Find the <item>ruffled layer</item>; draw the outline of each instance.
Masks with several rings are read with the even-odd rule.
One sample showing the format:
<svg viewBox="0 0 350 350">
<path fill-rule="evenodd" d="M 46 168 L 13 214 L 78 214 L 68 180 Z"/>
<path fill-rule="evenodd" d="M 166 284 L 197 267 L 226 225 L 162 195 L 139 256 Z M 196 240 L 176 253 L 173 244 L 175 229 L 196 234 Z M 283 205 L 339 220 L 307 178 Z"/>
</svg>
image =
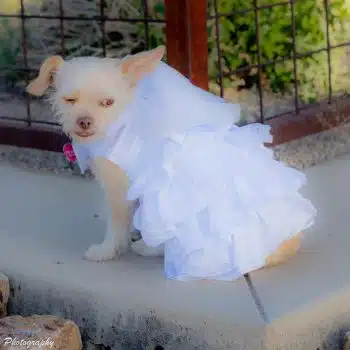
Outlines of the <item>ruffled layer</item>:
<svg viewBox="0 0 350 350">
<path fill-rule="evenodd" d="M 141 231 L 144 241 L 152 247 L 165 243 L 165 269 L 167 277 L 181 279 L 211 278 L 233 280 L 245 273 L 263 266 L 266 258 L 285 240 L 310 226 L 316 213 L 311 203 L 297 192 L 306 181 L 303 174 L 274 160 L 272 151 L 262 144 L 272 141 L 268 126 L 253 124 L 243 127 L 232 126 L 230 129 L 216 126 L 199 126 L 167 139 L 161 144 L 157 145 L 158 152 L 152 152 L 136 173 L 140 174 L 133 183 L 129 191 L 129 199 L 139 199 L 140 205 L 134 216 L 134 226 Z"/>
</svg>

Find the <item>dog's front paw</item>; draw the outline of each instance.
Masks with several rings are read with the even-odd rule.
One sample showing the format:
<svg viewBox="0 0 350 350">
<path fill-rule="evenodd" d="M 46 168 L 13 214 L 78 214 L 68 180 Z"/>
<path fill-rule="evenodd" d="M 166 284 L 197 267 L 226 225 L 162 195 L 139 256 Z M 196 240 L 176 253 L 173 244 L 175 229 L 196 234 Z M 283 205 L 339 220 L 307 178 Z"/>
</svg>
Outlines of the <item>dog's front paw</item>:
<svg viewBox="0 0 350 350">
<path fill-rule="evenodd" d="M 112 246 L 112 247 L 102 243 L 103 244 L 97 244 L 91 245 L 88 249 L 84 254 L 84 258 L 87 260 L 99 262 L 114 259 L 117 254 L 116 248 Z"/>
<path fill-rule="evenodd" d="M 141 256 L 148 257 L 159 257 L 164 255 L 164 248 L 162 244 L 158 247 L 153 247 L 147 246 L 145 242 L 142 239 L 132 243 L 131 248 L 133 252 Z"/>
</svg>

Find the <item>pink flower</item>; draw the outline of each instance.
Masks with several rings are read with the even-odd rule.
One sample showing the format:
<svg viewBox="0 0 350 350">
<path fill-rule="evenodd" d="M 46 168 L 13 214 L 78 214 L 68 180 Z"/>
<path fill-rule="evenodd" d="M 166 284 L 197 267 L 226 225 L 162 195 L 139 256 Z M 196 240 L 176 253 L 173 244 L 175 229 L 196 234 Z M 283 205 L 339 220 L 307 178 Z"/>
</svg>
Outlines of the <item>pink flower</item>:
<svg viewBox="0 0 350 350">
<path fill-rule="evenodd" d="M 77 159 L 75 154 L 71 143 L 66 143 L 63 147 L 63 151 L 67 160 L 72 163 L 74 163 Z"/>
</svg>

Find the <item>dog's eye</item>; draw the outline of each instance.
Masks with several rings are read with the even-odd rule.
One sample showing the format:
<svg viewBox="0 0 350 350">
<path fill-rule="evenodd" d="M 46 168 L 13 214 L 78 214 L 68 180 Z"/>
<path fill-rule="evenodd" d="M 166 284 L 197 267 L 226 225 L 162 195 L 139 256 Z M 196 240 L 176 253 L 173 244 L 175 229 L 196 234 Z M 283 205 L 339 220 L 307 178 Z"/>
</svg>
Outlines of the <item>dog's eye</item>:
<svg viewBox="0 0 350 350">
<path fill-rule="evenodd" d="M 103 107 L 109 107 L 113 105 L 115 101 L 114 100 L 110 98 L 105 98 L 107 99 L 103 99 L 99 101 L 99 105 Z"/>
<path fill-rule="evenodd" d="M 63 97 L 63 100 L 67 103 L 71 104 L 75 104 L 77 102 L 77 98 L 69 97 Z"/>
</svg>

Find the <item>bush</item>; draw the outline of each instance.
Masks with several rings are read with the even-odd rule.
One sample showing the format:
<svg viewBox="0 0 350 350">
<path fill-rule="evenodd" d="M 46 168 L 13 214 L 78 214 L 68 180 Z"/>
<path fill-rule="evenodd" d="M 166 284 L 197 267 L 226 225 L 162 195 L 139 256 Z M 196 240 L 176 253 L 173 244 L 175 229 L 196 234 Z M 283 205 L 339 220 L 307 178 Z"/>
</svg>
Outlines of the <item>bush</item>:
<svg viewBox="0 0 350 350">
<path fill-rule="evenodd" d="M 254 68 L 248 69 L 235 74 L 234 70 L 251 65 L 258 65 L 256 38 L 255 17 L 254 10 L 243 14 L 238 13 L 220 17 L 220 46 L 223 59 L 224 82 L 225 86 L 249 89 L 258 85 L 258 70 Z M 260 52 L 262 64 L 285 58 L 291 58 L 293 53 L 291 5 L 287 4 L 259 10 Z M 301 55 L 327 47 L 326 28 L 326 15 L 323 0 L 295 0 L 295 16 L 296 50 Z M 325 97 L 328 91 L 329 80 L 328 75 L 328 54 L 324 51 L 310 56 L 305 56 L 297 60 L 297 78 L 299 98 L 304 102 L 311 103 Z M 293 59 L 272 65 L 266 65 L 262 70 L 262 87 L 276 93 L 292 93 L 295 80 Z M 330 41 L 332 45 L 348 41 L 350 34 L 350 0 L 329 0 Z M 331 80 L 333 92 L 350 92 L 349 68 L 347 52 L 343 49 L 333 49 L 331 53 Z M 215 80 L 218 75 L 218 64 L 215 21 L 211 19 L 208 23 L 209 55 L 209 76 Z M 232 13 L 239 10 L 251 8 L 251 1 L 241 0 L 218 0 L 219 13 Z M 164 42 L 163 33 L 155 28 L 151 33 L 151 47 Z M 164 15 L 163 0 L 153 1 L 152 13 Z M 258 0 L 259 6 L 281 2 L 278 0 Z M 214 15 L 214 5 L 213 0 L 208 0 L 208 13 Z"/>
<path fill-rule="evenodd" d="M 155 48 L 160 45 L 165 45 L 165 25 L 158 23 L 153 24 L 149 25 L 149 49 Z M 148 11 L 150 16 L 155 19 L 164 20 L 165 16 L 165 9 L 164 0 L 152 0 L 147 2 L 149 7 Z M 143 23 L 138 23 L 138 36 L 144 36 L 145 32 L 145 27 Z M 134 0 L 136 7 L 139 0 Z M 143 1 L 139 5 L 140 7 Z M 145 50 L 145 47 L 141 48 Z M 166 57 L 165 60 L 166 62 Z"/>
<path fill-rule="evenodd" d="M 1 75 L 5 80 L 5 84 L 13 85 L 16 80 L 23 78 L 24 74 L 14 69 L 17 67 L 17 58 L 21 53 L 21 39 L 20 35 L 21 33 L 15 20 L 8 18 L 4 17 L 0 19 L 0 69 Z"/>
<path fill-rule="evenodd" d="M 239 74 L 231 74 L 233 70 L 249 65 L 254 65 L 258 63 L 256 39 L 255 18 L 254 10 L 243 14 L 234 14 L 220 19 L 220 38 L 224 72 L 227 76 L 224 80 L 225 85 L 232 85 L 234 80 L 239 79 L 242 83 L 238 88 L 250 88 L 258 83 L 257 69 L 249 69 Z M 291 4 L 259 10 L 260 50 L 262 64 L 284 57 L 291 57 L 293 50 L 292 35 Z M 296 51 L 301 54 L 320 49 L 326 47 L 326 14 L 322 0 L 295 0 L 295 7 Z M 297 68 L 298 73 L 297 78 L 299 89 L 299 97 L 306 102 L 312 102 L 320 97 L 325 95 L 328 89 L 328 67 L 327 54 L 325 52 L 298 59 Z M 268 88 L 274 92 L 288 92 L 292 90 L 295 79 L 293 61 L 289 60 L 285 62 L 266 66 L 263 70 L 263 78 L 264 88 Z M 343 0 L 332 0 L 330 4 L 329 18 L 331 43 L 334 44 L 345 41 L 347 23 L 350 18 L 347 3 Z M 332 72 L 333 88 L 340 90 L 349 85 L 345 78 L 344 73 L 348 71 L 343 63 L 344 55 L 341 49 L 332 50 Z M 209 64 L 210 74 L 213 78 L 218 75 L 217 57 L 215 39 L 216 32 L 215 24 L 212 20 L 209 26 Z M 247 0 L 220 0 L 219 5 L 219 13 L 229 13 L 247 8 Z M 259 5 L 270 4 L 278 0 L 259 0 Z M 213 3 L 209 2 L 209 12 L 213 14 Z"/>
</svg>

